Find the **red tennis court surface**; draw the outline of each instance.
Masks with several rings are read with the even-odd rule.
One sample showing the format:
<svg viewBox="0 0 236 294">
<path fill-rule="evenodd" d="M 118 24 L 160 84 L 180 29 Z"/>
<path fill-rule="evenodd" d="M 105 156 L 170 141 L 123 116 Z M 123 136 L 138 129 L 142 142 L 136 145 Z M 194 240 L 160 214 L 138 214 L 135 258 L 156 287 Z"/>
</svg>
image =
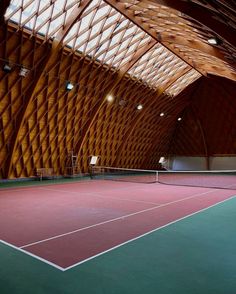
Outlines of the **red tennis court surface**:
<svg viewBox="0 0 236 294">
<path fill-rule="evenodd" d="M 150 184 L 128 183 L 108 181 L 88 181 L 82 182 L 6 189 L 0 191 L 0 240 L 57 267 L 63 270 L 70 268 L 84 261 L 149 232 L 228 199 L 234 196 L 234 191 L 229 190 L 172 186 L 157 184 Z"/>
</svg>

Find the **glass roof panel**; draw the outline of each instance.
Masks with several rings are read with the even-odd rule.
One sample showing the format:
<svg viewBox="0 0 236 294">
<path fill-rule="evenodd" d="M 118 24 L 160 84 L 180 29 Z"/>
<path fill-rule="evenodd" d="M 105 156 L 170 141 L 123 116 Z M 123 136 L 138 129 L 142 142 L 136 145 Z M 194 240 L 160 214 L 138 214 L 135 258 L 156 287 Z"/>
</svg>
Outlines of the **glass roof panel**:
<svg viewBox="0 0 236 294">
<path fill-rule="evenodd" d="M 194 69 L 192 69 L 187 72 L 187 73 L 183 75 L 172 85 L 168 88 L 166 89 L 165 93 L 169 94 L 167 95 L 175 96 L 179 94 L 182 91 L 190 84 L 197 80 L 197 79 L 201 77 L 201 75 Z"/>
<path fill-rule="evenodd" d="M 75 44 L 73 49 L 75 50 L 84 51 L 82 52 L 106 64 L 119 67 L 127 58 L 126 54 L 136 51 L 141 41 L 145 43 L 150 37 L 139 28 L 110 6 L 103 1 L 93 1 L 91 5 L 87 8 L 78 23 L 74 25 L 65 40 L 67 42 L 69 39 L 70 45 Z M 83 45 L 85 41 L 87 45 Z M 72 41 L 74 38 L 74 43 Z"/>
<path fill-rule="evenodd" d="M 64 44 L 69 46 L 75 51 L 77 50 L 108 65 L 120 68 L 132 59 L 138 50 L 144 50 L 151 38 L 151 37 L 105 2 L 102 0 L 93 0 L 86 8 L 82 15 L 69 31 L 64 40 Z M 26 27 L 35 33 L 39 33 L 47 38 L 54 37 L 63 26 L 67 23 L 74 8 L 80 6 L 81 0 L 12 0 L 6 13 L 5 18 L 17 23 L 22 27 Z M 175 55 L 158 43 L 138 60 L 132 68 L 128 72 L 131 76 L 144 82 L 154 88 L 160 87 L 165 88 L 175 76 L 181 76 L 181 73 L 186 72 L 188 65 Z M 188 75 L 184 75 L 184 79 L 178 79 L 178 82 L 167 90 L 176 93 L 187 84 L 200 76 L 198 73 L 190 71 Z M 167 13 L 163 9 L 162 13 Z"/>
<path fill-rule="evenodd" d="M 56 32 L 66 23 L 68 16 L 75 6 L 80 5 L 80 0 L 56 0 L 52 1 L 44 0 L 12 0 L 6 12 L 5 17 L 7 20 L 9 19 L 14 22 L 18 23 L 20 27 L 25 27 L 33 31 L 45 35 L 47 39 L 53 31 L 56 35 Z"/>
<path fill-rule="evenodd" d="M 175 71 L 175 73 L 180 74 L 189 66 L 179 58 L 171 53 L 170 51 L 159 44 L 157 44 L 150 50 L 130 69 L 128 73 L 132 76 L 139 79 L 148 84 L 153 88 L 157 88 L 159 87 L 164 88 L 169 82 L 173 76 L 172 72 Z"/>
</svg>

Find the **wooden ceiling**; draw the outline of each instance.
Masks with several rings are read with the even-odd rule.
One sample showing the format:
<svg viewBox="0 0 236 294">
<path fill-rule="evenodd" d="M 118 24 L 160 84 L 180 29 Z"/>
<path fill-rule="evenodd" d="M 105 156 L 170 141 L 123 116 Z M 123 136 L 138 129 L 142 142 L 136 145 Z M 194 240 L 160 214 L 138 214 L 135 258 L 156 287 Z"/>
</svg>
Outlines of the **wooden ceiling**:
<svg viewBox="0 0 236 294">
<path fill-rule="evenodd" d="M 235 154 L 235 144 L 224 136 L 225 144 L 217 145 L 217 137 L 225 125 L 229 131 L 235 120 L 233 115 L 228 117 L 227 112 L 233 113 L 228 106 L 235 107 L 234 101 L 236 74 L 236 43 L 235 39 L 236 17 L 234 1 L 206 1 L 112 0 L 55 0 L 51 1 L 13 0 L 3 2 L 0 18 L 0 153 L 0 178 L 28 177 L 35 175 L 36 168 L 45 167 L 52 167 L 57 174 L 64 174 L 66 166 L 66 155 L 72 150 L 78 157 L 78 164 L 83 172 L 88 170 L 88 157 L 93 154 L 101 155 L 101 164 L 119 166 L 157 168 L 160 155 L 177 154 L 205 155 L 218 154 Z M 209 116 L 202 128 L 200 140 L 195 144 L 191 134 L 191 119 L 200 126 L 198 116 L 202 116 L 206 108 L 217 108 Z M 214 133 L 214 128 L 209 131 L 209 139 L 204 139 L 208 134 L 208 124 L 212 124 L 219 115 L 221 118 Z M 192 143 L 185 145 L 180 143 L 187 133 Z M 69 80 L 75 87 L 70 91 L 65 90 L 65 86 Z M 218 44 L 210 46 L 208 39 L 217 38 Z M 109 94 L 115 98 L 113 102 L 106 101 Z M 184 115 L 185 119 L 178 122 L 177 118 Z M 139 104 L 143 106 L 142 110 L 136 109 Z M 223 123 L 229 118 L 231 123 Z M 220 112 L 225 106 L 227 111 Z M 179 143 L 173 146 L 173 140 Z"/>
</svg>

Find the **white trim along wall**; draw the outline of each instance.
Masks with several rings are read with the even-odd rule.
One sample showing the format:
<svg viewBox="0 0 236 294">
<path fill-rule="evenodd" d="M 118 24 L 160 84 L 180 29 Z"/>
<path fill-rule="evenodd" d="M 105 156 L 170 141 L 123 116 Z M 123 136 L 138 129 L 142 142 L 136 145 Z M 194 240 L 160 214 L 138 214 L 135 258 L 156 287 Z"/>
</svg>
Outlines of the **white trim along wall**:
<svg viewBox="0 0 236 294">
<path fill-rule="evenodd" d="M 206 157 L 175 156 L 170 159 L 169 160 L 168 165 L 168 169 L 175 170 L 206 170 L 207 166 Z M 236 156 L 211 156 L 209 159 L 209 166 L 210 170 L 236 170 Z"/>
</svg>

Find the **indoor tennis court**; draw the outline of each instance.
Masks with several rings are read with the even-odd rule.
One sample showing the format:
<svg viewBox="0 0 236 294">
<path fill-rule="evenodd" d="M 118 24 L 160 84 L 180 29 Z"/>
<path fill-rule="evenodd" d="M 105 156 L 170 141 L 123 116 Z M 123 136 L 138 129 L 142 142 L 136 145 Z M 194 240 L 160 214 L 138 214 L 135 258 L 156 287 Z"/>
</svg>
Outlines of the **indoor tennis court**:
<svg viewBox="0 0 236 294">
<path fill-rule="evenodd" d="M 236 2 L 231 0 L 10 0 L 2 0 L 0 12 L 0 294 L 236 294 L 236 90 Z"/>
<path fill-rule="evenodd" d="M 37 184 L 19 187 L 8 187 L 0 190 L 1 224 L 1 247 L 4 253 L 3 268 L 11 271 L 8 264 L 27 261 L 28 270 L 38 271 L 41 267 L 46 268 L 46 273 L 54 279 L 60 277 L 63 281 L 62 273 L 69 277 L 69 281 L 76 284 L 76 289 L 82 290 L 84 285 L 79 282 L 85 271 L 88 271 L 86 279 L 94 278 L 89 269 L 94 269 L 94 264 L 103 271 L 109 270 L 103 277 L 109 280 L 106 290 L 97 285 L 96 293 L 109 293 L 113 291 L 128 293 L 134 287 L 132 279 L 139 279 L 140 272 L 132 268 L 137 262 L 140 266 L 139 270 L 145 273 L 141 281 L 135 280 L 135 285 L 142 285 L 136 292 L 140 294 L 144 283 L 150 283 L 150 276 L 153 285 L 146 286 L 152 294 L 158 289 L 163 293 L 170 293 L 176 287 L 177 293 L 181 293 L 186 285 L 180 285 L 172 282 L 172 278 L 176 279 L 181 273 L 187 275 L 187 279 L 196 283 L 193 288 L 189 285 L 188 293 L 194 293 L 196 286 L 199 292 L 207 288 L 210 294 L 218 283 L 231 291 L 235 286 L 235 256 L 234 247 L 236 240 L 232 235 L 235 225 L 235 190 L 227 188 L 223 189 L 154 183 L 150 183 L 153 177 L 141 170 L 139 182 L 137 172 L 125 171 L 121 177 L 121 170 L 113 172 L 109 169 L 108 179 L 104 179 L 104 175 L 96 175 L 99 179 L 76 181 L 63 183 L 59 181 L 49 182 L 45 181 Z M 117 265 L 121 271 L 128 271 L 132 278 L 128 284 L 121 285 L 117 273 Z M 211 272 L 215 262 L 221 266 L 222 275 L 217 282 Z M 41 280 L 36 282 L 35 286 L 42 290 L 50 285 L 49 281 L 42 287 Z M 86 286 L 87 291 L 95 291 L 92 284 Z M 160 283 L 159 274 L 165 280 L 165 284 Z M 225 242 L 229 248 L 225 253 Z M 160 260 L 153 264 L 158 255 Z M 53 286 L 52 293 L 58 288 Z M 76 271 L 76 279 L 72 277 Z M 206 277 L 208 285 L 204 285 Z M 231 267 L 232 273 L 227 272 Z M 173 182 L 173 175 L 169 176 Z M 27 290 L 32 292 L 32 287 Z M 108 264 L 103 260 L 109 260 Z M 171 280 L 170 289 L 168 287 Z"/>
</svg>

